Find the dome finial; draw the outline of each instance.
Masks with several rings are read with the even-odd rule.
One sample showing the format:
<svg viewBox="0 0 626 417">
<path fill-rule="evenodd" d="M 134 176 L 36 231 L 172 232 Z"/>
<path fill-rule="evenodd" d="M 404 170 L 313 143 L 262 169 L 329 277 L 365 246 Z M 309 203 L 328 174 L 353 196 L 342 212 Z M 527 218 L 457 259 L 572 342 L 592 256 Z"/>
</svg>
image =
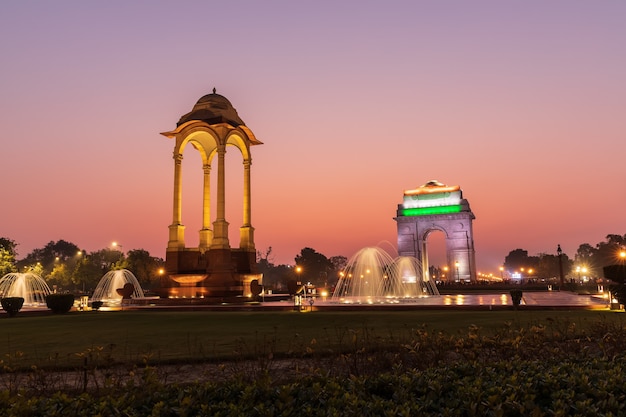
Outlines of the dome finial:
<svg viewBox="0 0 626 417">
<path fill-rule="evenodd" d="M 212 91 L 213 91 L 213 94 L 216 94 L 216 88 L 214 87 Z"/>
</svg>

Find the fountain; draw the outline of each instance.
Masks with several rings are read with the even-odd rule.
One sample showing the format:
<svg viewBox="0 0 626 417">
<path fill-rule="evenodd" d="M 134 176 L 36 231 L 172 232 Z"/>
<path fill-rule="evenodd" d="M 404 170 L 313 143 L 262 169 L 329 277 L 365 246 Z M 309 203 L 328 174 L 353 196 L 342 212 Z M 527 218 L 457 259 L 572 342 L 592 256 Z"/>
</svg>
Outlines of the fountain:
<svg viewBox="0 0 626 417">
<path fill-rule="evenodd" d="M 24 306 L 46 306 L 46 296 L 52 292 L 44 279 L 35 273 L 30 272 L 26 273 L 9 273 L 0 278 L 0 297 L 20 297 L 24 298 Z"/>
<path fill-rule="evenodd" d="M 368 247 L 360 250 L 349 260 L 347 265 L 340 275 L 340 279 L 336 287 L 331 300 L 341 302 L 368 303 L 394 301 L 435 295 L 439 295 L 436 285 L 430 279 L 423 277 L 421 264 L 416 258 L 403 256 L 394 259 L 383 250 L 376 247 Z"/>
<path fill-rule="evenodd" d="M 108 305 L 115 304 L 121 304 L 122 298 L 123 298 L 118 289 L 123 289 L 126 284 L 131 284 L 134 288 L 131 297 L 136 299 L 139 298 L 145 298 L 143 291 L 137 279 L 132 272 L 124 269 L 107 272 L 100 280 L 92 296 L 92 301 L 101 301 Z"/>
</svg>

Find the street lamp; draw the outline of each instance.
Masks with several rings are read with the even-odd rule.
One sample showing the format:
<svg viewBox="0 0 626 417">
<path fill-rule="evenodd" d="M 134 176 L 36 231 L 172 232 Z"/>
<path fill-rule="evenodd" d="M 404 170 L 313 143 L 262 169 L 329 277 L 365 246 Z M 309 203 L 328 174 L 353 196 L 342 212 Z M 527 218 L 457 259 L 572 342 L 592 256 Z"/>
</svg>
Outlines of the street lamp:
<svg viewBox="0 0 626 417">
<path fill-rule="evenodd" d="M 303 297 L 303 301 L 307 300 L 306 299 L 306 284 L 302 284 L 301 278 L 302 268 L 301 266 L 297 265 L 295 269 L 298 279 L 297 283 L 298 285 L 302 285 Z"/>
<path fill-rule="evenodd" d="M 557 253 L 558 257 L 559 269 L 560 283 L 562 287 L 564 284 L 563 266 L 562 261 L 562 250 L 560 246 L 560 244 L 558 244 L 557 247 Z"/>
<path fill-rule="evenodd" d="M 499 267 L 501 278 L 502 282 L 503 280 L 503 275 L 504 267 L 502 266 Z"/>
</svg>

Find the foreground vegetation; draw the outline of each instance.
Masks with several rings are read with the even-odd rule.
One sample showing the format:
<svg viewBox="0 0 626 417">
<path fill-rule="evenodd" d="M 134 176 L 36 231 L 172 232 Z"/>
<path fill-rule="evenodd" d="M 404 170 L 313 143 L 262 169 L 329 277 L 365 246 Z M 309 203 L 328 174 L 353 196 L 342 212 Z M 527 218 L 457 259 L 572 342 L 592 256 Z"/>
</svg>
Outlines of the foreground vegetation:
<svg viewBox="0 0 626 417">
<path fill-rule="evenodd" d="M 626 367 L 624 314 L 605 311 L 417 311 L 413 312 L 305 313 L 177 313 L 159 312 L 75 313 L 63 316 L 21 317 L 3 320 L 3 358 L 0 379 L 0 408 L 6 415 L 123 415 L 127 416 L 338 415 L 626 415 Z"/>
<path fill-rule="evenodd" d="M 14 355 L 19 352 L 23 365 L 57 369 L 82 365 L 81 353 L 96 349 L 107 354 L 109 364 L 141 364 L 146 356 L 155 364 L 165 363 L 232 360 L 243 357 L 254 357 L 269 349 L 274 356 L 288 356 L 298 352 L 314 340 L 317 350 L 339 352 L 346 349 L 350 334 L 355 333 L 364 339 L 363 343 L 383 348 L 393 348 L 412 339 L 416 331 L 425 327 L 432 331 L 453 335 L 466 332 L 469 327 L 476 327 L 486 334 L 498 332 L 508 323 L 517 328 L 537 326 L 556 331 L 557 322 L 562 327 L 566 323 L 577 331 L 586 331 L 600 321 L 620 326 L 625 319 L 623 314 L 606 311 L 573 310 L 569 311 L 471 311 L 428 310 L 394 311 L 273 312 L 256 311 L 226 312 L 204 311 L 175 312 L 160 310 L 157 311 L 75 312 L 63 315 L 48 314 L 37 316 L 20 313 L 16 318 L 1 320 L 0 355 Z"/>
</svg>

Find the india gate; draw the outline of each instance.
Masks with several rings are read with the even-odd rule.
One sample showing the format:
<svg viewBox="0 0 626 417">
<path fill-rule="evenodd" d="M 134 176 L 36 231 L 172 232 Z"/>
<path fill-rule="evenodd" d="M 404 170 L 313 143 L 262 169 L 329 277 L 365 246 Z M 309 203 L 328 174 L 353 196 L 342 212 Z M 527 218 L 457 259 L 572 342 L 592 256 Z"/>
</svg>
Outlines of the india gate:
<svg viewBox="0 0 626 417">
<path fill-rule="evenodd" d="M 448 280 L 467 282 L 476 280 L 476 269 L 472 222 L 475 218 L 467 200 L 463 198 L 462 192 L 459 186 L 449 186 L 433 180 L 415 189 L 404 191 L 403 203 L 398 205 L 396 220 L 397 224 L 398 256 L 412 256 L 421 261 L 423 276 L 429 273 L 427 238 L 431 232 L 439 230 L 445 234 L 447 267 L 449 273 Z"/>
<path fill-rule="evenodd" d="M 160 134 L 174 140 L 174 181 L 172 222 L 169 227 L 169 238 L 166 253 L 166 268 L 167 279 L 162 280 L 161 297 L 234 297 L 251 295 L 251 282 L 253 287 L 260 283 L 261 277 L 256 270 L 256 253 L 252 220 L 251 183 L 251 146 L 262 144 L 239 116 L 229 100 L 212 89 L 213 93 L 202 96 L 189 112 L 181 117 L 174 130 Z M 202 206 L 202 223 L 197 247 L 187 247 L 185 240 L 185 227 L 182 221 L 182 179 L 184 162 L 183 153 L 188 144 L 200 153 L 203 168 L 191 175 L 203 175 Z M 229 157 L 241 158 L 243 181 L 243 218 L 239 230 L 239 247 L 231 247 L 229 239 L 229 223 L 226 217 L 226 201 L 225 160 L 228 148 L 236 151 L 227 153 Z M 217 175 L 216 190 L 211 190 L 211 175 Z M 213 222 L 211 210 L 212 201 L 216 210 Z"/>
</svg>

